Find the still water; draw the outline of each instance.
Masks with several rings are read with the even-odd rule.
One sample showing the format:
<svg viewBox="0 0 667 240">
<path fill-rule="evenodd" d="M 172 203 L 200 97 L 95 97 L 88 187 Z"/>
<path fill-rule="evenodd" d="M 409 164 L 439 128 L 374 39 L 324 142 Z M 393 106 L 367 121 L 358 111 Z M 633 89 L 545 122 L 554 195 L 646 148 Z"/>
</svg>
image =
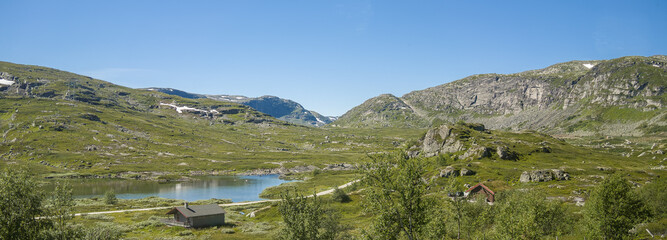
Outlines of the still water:
<svg viewBox="0 0 667 240">
<path fill-rule="evenodd" d="M 107 191 L 112 190 L 115 192 L 117 198 L 124 199 L 135 199 L 153 196 L 190 201 L 202 200 L 214 198 L 223 199 L 230 199 L 234 202 L 263 200 L 258 195 L 266 188 L 279 185 L 282 183 L 294 181 L 292 180 L 280 180 L 278 175 L 264 175 L 260 176 L 217 176 L 197 177 L 196 181 L 186 182 L 181 182 L 159 183 L 150 181 L 128 180 L 106 180 L 102 179 L 80 180 L 72 180 L 70 183 L 73 189 L 73 194 L 75 198 L 79 198 L 102 197 Z M 47 186 L 47 190 L 53 188 L 53 186 Z"/>
</svg>

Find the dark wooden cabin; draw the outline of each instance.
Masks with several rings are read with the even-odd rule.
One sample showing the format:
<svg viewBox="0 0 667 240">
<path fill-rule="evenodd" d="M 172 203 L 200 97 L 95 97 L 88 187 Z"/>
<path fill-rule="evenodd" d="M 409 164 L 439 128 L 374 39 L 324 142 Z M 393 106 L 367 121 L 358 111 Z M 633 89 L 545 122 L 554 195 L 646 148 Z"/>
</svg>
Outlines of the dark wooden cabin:
<svg viewBox="0 0 667 240">
<path fill-rule="evenodd" d="M 225 224 L 225 211 L 221 207 L 216 204 L 203 205 L 199 205 L 191 206 L 186 203 L 183 207 L 176 207 L 170 210 L 167 214 L 173 214 L 174 216 L 173 221 L 179 225 L 186 227 L 199 228 L 204 227 L 219 226 Z"/>
<path fill-rule="evenodd" d="M 490 203 L 494 203 L 494 197 L 495 193 L 482 183 L 478 183 L 478 184 L 472 187 L 465 191 L 465 195 L 469 198 L 472 198 L 474 195 L 479 194 L 484 194 L 486 197 L 486 201 Z"/>
</svg>

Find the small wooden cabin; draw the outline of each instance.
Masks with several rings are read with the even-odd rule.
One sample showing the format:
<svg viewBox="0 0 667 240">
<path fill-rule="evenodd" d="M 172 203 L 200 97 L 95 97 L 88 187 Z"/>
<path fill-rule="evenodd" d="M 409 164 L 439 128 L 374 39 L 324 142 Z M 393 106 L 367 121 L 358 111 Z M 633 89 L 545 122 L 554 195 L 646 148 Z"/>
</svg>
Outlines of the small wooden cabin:
<svg viewBox="0 0 667 240">
<path fill-rule="evenodd" d="M 167 214 L 174 214 L 174 221 L 185 227 L 199 228 L 204 227 L 219 226 L 225 224 L 225 211 L 221 207 L 216 204 L 202 205 L 189 206 L 187 202 L 183 207 L 176 207 L 170 210 Z"/>
<path fill-rule="evenodd" d="M 472 187 L 465 191 L 465 196 L 467 197 L 471 197 L 477 194 L 483 194 L 486 196 L 486 200 L 489 204 L 494 202 L 494 197 L 495 193 L 482 183 L 478 183 L 478 184 Z"/>
</svg>

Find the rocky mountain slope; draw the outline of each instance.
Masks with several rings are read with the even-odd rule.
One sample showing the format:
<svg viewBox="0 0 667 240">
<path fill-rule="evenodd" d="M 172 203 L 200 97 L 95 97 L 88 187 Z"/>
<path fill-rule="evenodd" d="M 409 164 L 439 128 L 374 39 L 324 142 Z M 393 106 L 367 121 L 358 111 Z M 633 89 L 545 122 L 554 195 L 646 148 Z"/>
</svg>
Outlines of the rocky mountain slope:
<svg viewBox="0 0 667 240">
<path fill-rule="evenodd" d="M 300 104 L 291 100 L 272 96 L 264 96 L 253 98 L 237 95 L 210 95 L 190 93 L 175 89 L 169 88 L 147 88 L 147 90 L 156 91 L 192 99 L 207 98 L 222 101 L 234 102 L 249 106 L 261 112 L 265 113 L 281 120 L 296 124 L 310 126 L 322 126 L 332 122 L 337 118 L 324 116 L 314 111 L 307 110 Z"/>
<path fill-rule="evenodd" d="M 558 64 L 542 69 L 513 74 L 480 74 L 435 87 L 409 93 L 400 98 L 384 95 L 373 99 L 390 99 L 398 108 L 378 109 L 367 102 L 351 110 L 333 124 L 344 127 L 396 127 L 413 126 L 426 127 L 435 123 L 463 121 L 481 123 L 492 129 L 531 129 L 554 133 L 567 133 L 584 135 L 598 133 L 613 135 L 636 135 L 664 131 L 667 121 L 664 92 L 667 85 L 667 56 L 638 57 L 634 56 L 602 61 L 574 61 Z M 400 111 L 400 118 L 386 118 L 396 115 L 396 111 Z"/>
</svg>

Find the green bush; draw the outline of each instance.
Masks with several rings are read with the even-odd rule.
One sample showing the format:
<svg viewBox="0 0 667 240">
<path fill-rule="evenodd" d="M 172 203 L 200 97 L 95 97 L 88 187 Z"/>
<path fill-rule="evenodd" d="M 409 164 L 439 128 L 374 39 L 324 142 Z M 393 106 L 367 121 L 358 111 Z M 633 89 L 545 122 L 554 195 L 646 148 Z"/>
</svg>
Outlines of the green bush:
<svg viewBox="0 0 667 240">
<path fill-rule="evenodd" d="M 332 200 L 336 202 L 342 203 L 346 203 L 351 201 L 351 199 L 347 193 L 345 191 L 338 188 L 336 188 L 333 193 Z"/>
<path fill-rule="evenodd" d="M 118 201 L 115 194 L 113 190 L 112 190 L 105 192 L 105 203 L 111 205 L 116 204 Z"/>
</svg>

